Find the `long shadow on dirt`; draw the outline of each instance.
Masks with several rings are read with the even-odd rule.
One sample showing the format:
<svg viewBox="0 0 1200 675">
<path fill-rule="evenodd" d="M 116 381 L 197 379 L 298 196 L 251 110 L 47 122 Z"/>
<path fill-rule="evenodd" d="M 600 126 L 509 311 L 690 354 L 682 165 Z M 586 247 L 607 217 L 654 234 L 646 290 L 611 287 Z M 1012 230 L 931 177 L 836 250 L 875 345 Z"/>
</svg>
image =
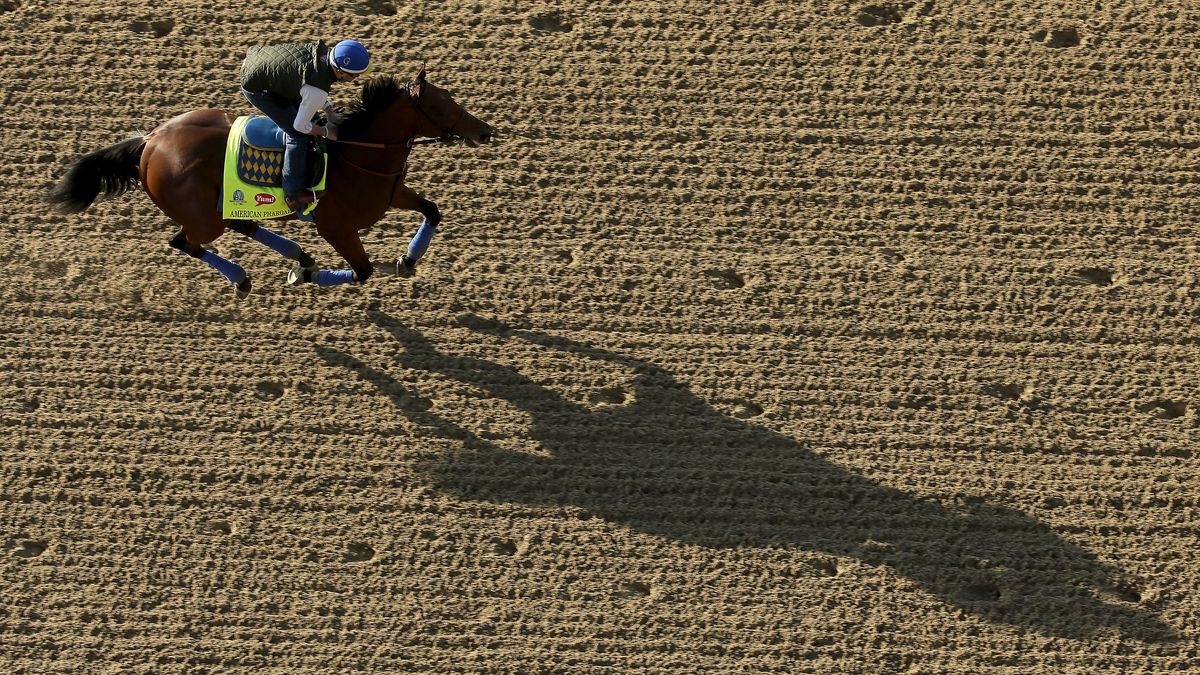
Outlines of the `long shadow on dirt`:
<svg viewBox="0 0 1200 675">
<path fill-rule="evenodd" d="M 396 367 L 432 371 L 481 389 L 527 412 L 532 417 L 532 436 L 550 453 L 548 458 L 506 451 L 415 401 L 422 401 L 394 378 L 342 352 L 318 346 L 318 354 L 329 363 L 347 367 L 391 397 L 412 421 L 463 443 L 463 451 L 422 468 L 440 490 L 466 499 L 544 505 L 571 505 L 638 530 L 705 547 L 797 547 L 889 567 L 949 603 L 991 621 L 1028 627 L 1050 635 L 1081 638 L 1106 627 L 1145 641 L 1174 640 L 1175 632 L 1133 601 L 1138 583 L 1019 511 L 985 503 L 951 508 L 881 485 L 836 466 L 787 437 L 718 412 L 657 365 L 536 331 L 517 330 L 470 315 L 459 322 L 475 330 L 622 366 L 634 372 L 631 403 L 594 407 L 579 405 L 509 367 L 485 360 L 443 353 L 423 336 L 381 312 L 370 312 L 371 319 L 396 338 Z"/>
</svg>

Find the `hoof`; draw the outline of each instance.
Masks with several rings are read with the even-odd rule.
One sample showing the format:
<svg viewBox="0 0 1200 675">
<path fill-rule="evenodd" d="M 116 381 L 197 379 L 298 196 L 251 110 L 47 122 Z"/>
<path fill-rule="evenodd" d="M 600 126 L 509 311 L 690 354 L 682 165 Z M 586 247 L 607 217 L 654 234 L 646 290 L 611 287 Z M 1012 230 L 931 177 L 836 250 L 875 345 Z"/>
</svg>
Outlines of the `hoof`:
<svg viewBox="0 0 1200 675">
<path fill-rule="evenodd" d="M 396 261 L 396 275 L 407 279 L 415 276 L 415 268 L 416 262 L 405 256 Z"/>
<path fill-rule="evenodd" d="M 306 277 L 311 278 L 311 274 L 316 271 L 316 267 L 304 267 L 297 263 L 289 271 L 287 275 L 287 284 L 290 286 L 298 286 L 306 282 Z"/>
<path fill-rule="evenodd" d="M 249 296 L 251 292 L 251 282 L 248 276 L 234 286 L 238 300 L 243 300 Z"/>
<path fill-rule="evenodd" d="M 380 274 L 391 276 L 397 274 L 396 263 L 383 263 L 375 261 L 371 261 L 374 271 Z"/>
<path fill-rule="evenodd" d="M 407 278 L 415 277 L 415 262 L 403 256 L 394 263 L 387 263 L 371 262 L 374 270 L 382 274 Z"/>
</svg>

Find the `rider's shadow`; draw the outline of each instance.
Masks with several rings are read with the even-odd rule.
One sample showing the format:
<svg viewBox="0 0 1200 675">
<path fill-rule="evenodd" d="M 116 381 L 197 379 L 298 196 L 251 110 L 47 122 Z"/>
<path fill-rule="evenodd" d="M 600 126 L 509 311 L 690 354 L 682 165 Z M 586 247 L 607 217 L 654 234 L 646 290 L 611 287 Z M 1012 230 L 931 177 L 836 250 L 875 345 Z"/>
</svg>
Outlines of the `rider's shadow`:
<svg viewBox="0 0 1200 675">
<path fill-rule="evenodd" d="M 887 566 L 953 605 L 997 622 L 1031 627 L 1048 634 L 1079 638 L 1105 627 L 1145 640 L 1172 640 L 1176 634 L 1152 613 L 1135 604 L 1138 583 L 1019 511 L 983 502 L 951 508 L 879 484 L 837 466 L 785 436 L 720 413 L 659 366 L 598 348 L 532 331 L 515 330 L 471 316 L 461 321 L 474 330 L 619 366 L 633 373 L 627 404 L 594 407 L 580 404 L 504 365 L 481 359 L 445 354 L 421 335 L 381 312 L 370 317 L 397 340 L 396 367 L 435 372 L 480 389 L 525 411 L 531 418 L 530 434 L 548 453 L 548 457 L 506 450 L 434 411 L 393 377 L 340 351 L 317 347 L 325 361 L 349 368 L 387 394 L 412 421 L 463 443 L 463 451 L 423 466 L 438 489 L 466 499 L 580 507 L 611 522 L 701 547 L 796 547 Z M 834 564 L 813 573 L 837 574 Z"/>
</svg>

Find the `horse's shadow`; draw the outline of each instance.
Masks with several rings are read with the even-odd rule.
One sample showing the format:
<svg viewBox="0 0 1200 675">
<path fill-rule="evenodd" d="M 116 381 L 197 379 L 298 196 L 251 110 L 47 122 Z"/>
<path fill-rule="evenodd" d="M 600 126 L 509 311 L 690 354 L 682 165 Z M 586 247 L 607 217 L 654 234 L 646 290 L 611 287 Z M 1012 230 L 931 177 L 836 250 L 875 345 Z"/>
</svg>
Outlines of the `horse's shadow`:
<svg viewBox="0 0 1200 675">
<path fill-rule="evenodd" d="M 396 366 L 436 372 L 482 390 L 527 412 L 532 420 L 530 435 L 548 451 L 549 458 L 505 450 L 437 413 L 390 375 L 338 350 L 316 348 L 326 362 L 349 368 L 388 395 L 410 419 L 444 437 L 462 440 L 463 451 L 423 466 L 437 488 L 466 499 L 580 507 L 604 519 L 645 532 L 704 547 L 795 547 L 887 566 L 948 603 L 992 621 L 1027 627 L 1056 636 L 1082 638 L 1105 626 L 1141 640 L 1173 640 L 1176 634 L 1151 612 L 1135 603 L 1137 582 L 1017 510 L 980 502 L 953 508 L 875 483 L 829 462 L 785 436 L 720 413 L 657 365 L 561 338 L 467 316 L 459 321 L 475 330 L 616 365 L 634 372 L 628 404 L 595 407 L 579 404 L 505 366 L 482 359 L 444 354 L 422 335 L 373 310 L 370 317 L 397 340 Z M 838 573 L 834 559 L 813 568 L 814 576 Z"/>
</svg>

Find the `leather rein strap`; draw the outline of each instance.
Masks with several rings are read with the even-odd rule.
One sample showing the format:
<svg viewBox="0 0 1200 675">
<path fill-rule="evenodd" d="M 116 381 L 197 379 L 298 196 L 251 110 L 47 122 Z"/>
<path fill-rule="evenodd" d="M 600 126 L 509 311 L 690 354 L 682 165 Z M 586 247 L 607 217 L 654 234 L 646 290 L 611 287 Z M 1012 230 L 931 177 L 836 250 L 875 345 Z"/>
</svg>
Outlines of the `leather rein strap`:
<svg viewBox="0 0 1200 675">
<path fill-rule="evenodd" d="M 385 149 L 392 146 L 409 146 L 422 144 L 439 143 L 444 143 L 458 140 L 458 136 L 448 135 L 435 138 L 421 139 L 417 140 L 411 139 L 402 143 L 393 143 L 389 144 L 338 140 L 339 139 L 329 139 L 330 141 L 338 143 L 360 147 L 376 149 Z"/>
<path fill-rule="evenodd" d="M 441 143 L 456 141 L 459 137 L 448 134 L 441 137 L 417 140 L 412 139 L 399 143 L 376 143 L 327 139 L 333 142 L 354 146 L 375 149 L 385 149 L 389 147 L 404 147 L 411 148 L 414 144 Z M 391 173 L 384 173 L 371 170 L 354 163 L 347 159 L 341 158 L 344 162 L 355 169 L 365 173 L 385 178 L 398 177 L 406 172 L 407 160 L 398 171 Z M 395 185 L 392 187 L 394 193 Z"/>
</svg>

